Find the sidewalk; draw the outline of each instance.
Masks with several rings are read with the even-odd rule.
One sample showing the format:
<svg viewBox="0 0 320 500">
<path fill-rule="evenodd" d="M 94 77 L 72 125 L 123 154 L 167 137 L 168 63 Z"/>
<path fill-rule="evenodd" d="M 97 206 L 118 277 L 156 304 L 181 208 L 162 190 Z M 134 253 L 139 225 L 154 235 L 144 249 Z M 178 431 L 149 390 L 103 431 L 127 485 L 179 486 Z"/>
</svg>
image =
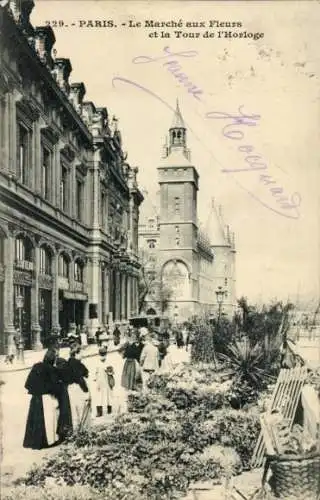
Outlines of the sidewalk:
<svg viewBox="0 0 320 500">
<path fill-rule="evenodd" d="M 44 349 L 40 351 L 34 351 L 30 350 L 24 351 L 24 364 L 19 360 L 14 360 L 12 364 L 5 364 L 5 356 L 0 356 L 0 373 L 15 372 L 26 370 L 30 369 L 35 363 L 42 361 L 45 353 L 48 349 Z M 98 346 L 95 344 L 91 344 L 83 347 L 82 354 L 83 358 L 88 358 L 93 357 L 98 355 Z M 69 347 L 60 348 L 59 356 L 67 359 L 69 355 L 70 349 Z M 117 346 L 114 345 L 113 340 L 108 347 L 108 353 L 116 351 L 123 345 L 124 341 Z"/>
</svg>

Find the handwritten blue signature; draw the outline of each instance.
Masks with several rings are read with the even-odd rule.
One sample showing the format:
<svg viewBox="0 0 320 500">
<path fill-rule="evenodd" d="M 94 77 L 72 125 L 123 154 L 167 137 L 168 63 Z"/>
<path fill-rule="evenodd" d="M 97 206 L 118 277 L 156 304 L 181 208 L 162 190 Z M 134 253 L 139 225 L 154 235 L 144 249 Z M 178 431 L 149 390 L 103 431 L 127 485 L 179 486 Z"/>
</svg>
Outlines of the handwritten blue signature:
<svg viewBox="0 0 320 500">
<path fill-rule="evenodd" d="M 237 146 L 237 150 L 242 156 L 243 165 L 239 168 L 222 168 L 221 173 L 232 174 L 237 184 L 243 189 L 254 199 L 266 208 L 281 216 L 297 220 L 300 216 L 299 209 L 301 202 L 301 195 L 295 191 L 289 198 L 285 193 L 284 189 L 269 173 L 267 163 L 262 156 L 256 153 L 254 146 L 246 143 L 244 128 L 258 126 L 261 116 L 257 114 L 248 114 L 244 112 L 244 105 L 240 105 L 236 113 L 231 113 L 220 111 L 205 111 L 204 118 L 208 120 L 220 120 L 224 123 L 221 132 L 224 138 L 230 141 L 245 141 Z M 136 57 L 131 61 L 135 64 L 147 64 L 160 62 L 185 88 L 192 97 L 206 105 L 204 90 L 193 83 L 181 67 L 180 60 L 186 58 L 197 57 L 198 51 L 171 52 L 169 47 L 164 47 L 163 54 L 157 57 L 141 56 Z M 258 181 L 268 190 L 268 194 L 272 196 L 272 201 L 276 203 L 276 207 L 270 202 L 266 202 L 244 186 L 234 175 L 244 172 L 258 172 Z M 164 99 L 158 94 L 138 83 L 123 77 L 119 76 L 113 78 L 112 83 L 115 88 L 117 81 L 134 87 L 154 98 L 174 113 L 175 109 Z M 187 128 L 197 137 L 191 127 L 186 123 Z M 211 149 L 209 153 L 213 156 Z"/>
</svg>

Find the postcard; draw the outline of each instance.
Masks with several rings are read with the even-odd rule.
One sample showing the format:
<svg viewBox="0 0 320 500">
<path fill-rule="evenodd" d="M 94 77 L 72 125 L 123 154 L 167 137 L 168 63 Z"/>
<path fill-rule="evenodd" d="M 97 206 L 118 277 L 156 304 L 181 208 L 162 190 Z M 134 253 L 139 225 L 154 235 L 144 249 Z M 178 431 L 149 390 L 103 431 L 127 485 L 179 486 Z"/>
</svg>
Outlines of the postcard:
<svg viewBox="0 0 320 500">
<path fill-rule="evenodd" d="M 271 347 L 278 352 L 279 368 L 293 369 L 301 365 L 301 383 L 286 417 L 310 431 L 310 450 L 319 400 L 302 386 L 319 367 L 320 310 L 319 79 L 319 1 L 197 0 L 0 0 L 0 347 L 3 498 L 49 498 L 126 499 L 199 498 L 246 498 L 259 488 L 262 479 L 250 461 L 253 454 L 261 466 L 264 448 L 257 449 L 261 421 L 242 412 L 245 405 L 256 404 L 272 376 L 275 392 L 278 373 L 271 359 Z M 256 356 L 258 347 L 264 352 L 263 382 L 227 371 L 239 356 Z M 304 421 L 293 420 L 299 400 L 306 411 Z M 27 474 L 27 484 L 14 485 L 12 481 Z M 240 411 L 237 430 L 230 412 Z M 195 396 L 196 384 L 204 385 L 202 396 Z M 28 472 L 34 462 L 36 473 Z"/>
</svg>

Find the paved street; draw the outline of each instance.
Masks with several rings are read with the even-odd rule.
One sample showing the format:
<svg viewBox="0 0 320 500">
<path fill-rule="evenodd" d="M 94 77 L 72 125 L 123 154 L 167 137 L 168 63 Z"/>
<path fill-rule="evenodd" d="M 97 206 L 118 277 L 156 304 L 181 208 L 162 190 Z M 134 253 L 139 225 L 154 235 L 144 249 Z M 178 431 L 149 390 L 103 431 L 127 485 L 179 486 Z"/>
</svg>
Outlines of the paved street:
<svg viewBox="0 0 320 500">
<path fill-rule="evenodd" d="M 22 446 L 30 397 L 24 388 L 24 384 L 28 373 L 28 370 L 16 372 L 4 373 L 0 376 L 5 383 L 1 388 L 3 444 L 3 460 L 2 467 L 3 473 L 14 473 L 15 476 L 29 469 L 33 462 L 39 462 L 43 456 L 54 453 L 56 449 L 46 450 L 34 450 L 24 449 Z M 114 367 L 116 380 L 115 395 L 121 405 L 125 405 L 125 395 L 120 386 L 121 375 L 124 361 L 121 355 L 117 351 L 109 354 L 107 359 L 108 363 Z M 176 346 L 170 346 L 170 353 L 175 364 L 187 360 L 189 356 L 184 349 L 177 349 Z M 92 375 L 98 360 L 97 355 L 83 360 L 84 364 L 88 367 L 90 374 Z M 88 383 L 93 383 L 90 379 Z"/>
</svg>

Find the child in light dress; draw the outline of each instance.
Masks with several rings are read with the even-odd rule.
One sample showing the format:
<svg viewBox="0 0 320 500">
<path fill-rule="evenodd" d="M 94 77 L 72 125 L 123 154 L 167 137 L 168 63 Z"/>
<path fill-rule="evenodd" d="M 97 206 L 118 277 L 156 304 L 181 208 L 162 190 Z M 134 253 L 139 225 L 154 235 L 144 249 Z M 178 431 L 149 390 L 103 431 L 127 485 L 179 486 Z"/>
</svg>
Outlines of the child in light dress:
<svg viewBox="0 0 320 500">
<path fill-rule="evenodd" d="M 99 350 L 99 360 L 95 371 L 94 380 L 93 378 L 94 385 L 93 389 L 94 395 L 94 408 L 96 412 L 96 417 L 101 417 L 112 414 L 113 412 L 114 395 L 113 393 L 115 384 L 114 371 L 112 366 L 107 365 L 106 358 L 107 360 L 107 348 L 102 346 Z"/>
</svg>

